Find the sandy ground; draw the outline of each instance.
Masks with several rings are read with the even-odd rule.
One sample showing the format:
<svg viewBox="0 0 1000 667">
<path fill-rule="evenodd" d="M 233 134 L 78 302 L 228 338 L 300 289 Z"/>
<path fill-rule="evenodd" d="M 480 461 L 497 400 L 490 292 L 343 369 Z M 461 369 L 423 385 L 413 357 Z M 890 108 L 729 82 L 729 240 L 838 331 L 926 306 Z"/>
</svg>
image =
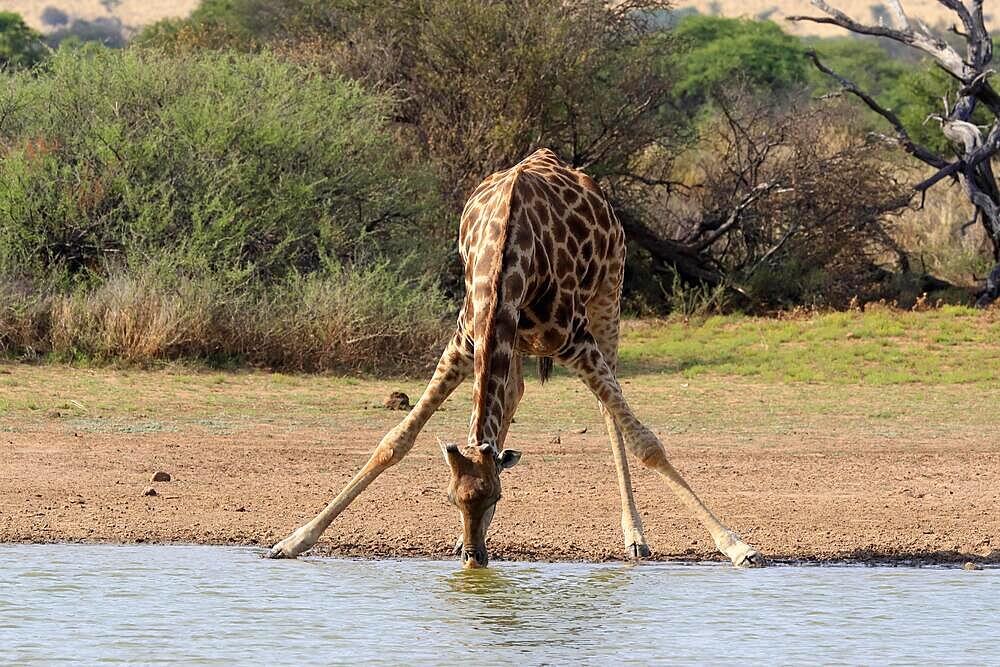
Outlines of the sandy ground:
<svg viewBox="0 0 1000 667">
<path fill-rule="evenodd" d="M 318 511 L 356 471 L 384 431 L 402 415 L 376 406 L 395 384 L 246 374 L 230 376 L 182 376 L 0 365 L 0 542 L 181 542 L 269 545 Z M 934 400 L 951 406 L 934 414 L 920 406 L 924 388 L 761 386 L 725 379 L 697 387 L 663 376 L 644 380 L 663 389 L 657 394 L 638 379 L 631 391 L 667 445 L 675 464 L 721 519 L 772 559 L 979 561 L 1000 562 L 1000 450 L 993 431 L 960 413 L 985 397 L 958 387 L 937 389 Z M 557 378 L 543 389 L 531 385 L 509 445 L 525 452 L 521 464 L 505 475 L 503 499 L 489 539 L 494 559 L 603 560 L 622 558 L 618 497 L 610 455 L 596 409 L 569 378 Z M 468 397 L 450 400 L 405 461 L 384 475 L 333 524 L 317 552 L 362 557 L 446 557 L 458 532 L 457 515 L 445 500 L 447 474 L 435 438 L 461 439 Z M 638 470 L 634 485 L 655 559 L 716 558 L 710 539 L 653 473 Z M 171 482 L 151 483 L 157 469 L 171 473 Z M 887 406 L 916 405 L 914 411 L 886 412 Z M 414 396 L 419 383 L 400 385 Z M 998 390 L 984 390 L 991 405 Z M 160 495 L 141 495 L 151 485 Z"/>
</svg>

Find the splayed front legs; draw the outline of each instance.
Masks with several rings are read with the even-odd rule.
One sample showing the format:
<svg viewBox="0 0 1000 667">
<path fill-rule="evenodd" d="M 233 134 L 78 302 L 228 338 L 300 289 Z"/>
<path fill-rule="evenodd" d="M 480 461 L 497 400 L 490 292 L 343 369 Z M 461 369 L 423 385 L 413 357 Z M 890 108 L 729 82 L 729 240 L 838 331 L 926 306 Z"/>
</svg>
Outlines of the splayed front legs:
<svg viewBox="0 0 1000 667">
<path fill-rule="evenodd" d="M 400 461 L 413 447 L 416 437 L 427 421 L 454 390 L 472 372 L 472 360 L 471 347 L 460 330 L 452 339 L 441 357 L 433 377 L 418 402 L 401 423 L 384 436 L 366 464 L 333 501 L 328 504 L 316 517 L 273 546 L 266 556 L 270 558 L 294 558 L 312 547 L 337 516 L 383 472 Z"/>
</svg>

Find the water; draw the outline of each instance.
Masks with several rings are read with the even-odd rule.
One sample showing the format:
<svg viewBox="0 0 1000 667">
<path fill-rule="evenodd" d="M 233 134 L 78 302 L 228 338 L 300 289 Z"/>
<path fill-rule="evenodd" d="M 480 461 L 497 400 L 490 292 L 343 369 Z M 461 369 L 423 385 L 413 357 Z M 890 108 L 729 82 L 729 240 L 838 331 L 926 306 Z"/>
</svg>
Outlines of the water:
<svg viewBox="0 0 1000 667">
<path fill-rule="evenodd" d="M 1000 657 L 1000 570 L 968 571 L 941 568 L 783 567 L 745 571 L 721 565 L 496 563 L 485 571 L 462 571 L 454 561 L 261 560 L 255 549 L 180 546 L 0 545 L 0 662 L 7 664 L 101 663 L 236 664 L 444 664 L 476 658 L 481 664 L 739 663 L 998 663 Z"/>
</svg>

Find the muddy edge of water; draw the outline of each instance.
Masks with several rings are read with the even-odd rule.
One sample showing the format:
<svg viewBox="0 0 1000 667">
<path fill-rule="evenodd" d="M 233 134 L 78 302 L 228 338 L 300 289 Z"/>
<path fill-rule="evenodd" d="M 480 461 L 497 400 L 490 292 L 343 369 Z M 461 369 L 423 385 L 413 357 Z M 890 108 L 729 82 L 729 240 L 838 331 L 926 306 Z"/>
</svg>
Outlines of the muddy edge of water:
<svg viewBox="0 0 1000 667">
<path fill-rule="evenodd" d="M 767 562 L 770 567 L 838 567 L 963 568 L 967 570 L 1000 569 L 1000 553 L 981 555 L 943 552 L 936 553 L 889 556 L 872 553 L 859 553 L 827 558 L 807 558 L 783 555 L 769 557 Z M 365 549 L 338 549 L 320 545 L 303 555 L 301 559 L 380 561 L 459 561 L 448 551 L 424 551 L 414 549 L 405 554 L 379 555 Z M 103 545 L 111 547 L 120 546 L 174 546 L 233 547 L 250 549 L 263 559 L 270 545 L 229 543 L 172 541 L 162 542 L 141 541 L 125 542 L 94 540 L 23 540 L 12 542 L 0 542 L 0 546 L 7 545 Z M 530 552 L 502 552 L 493 553 L 491 560 L 496 563 L 508 562 L 529 563 L 573 563 L 584 564 L 607 563 L 629 563 L 627 559 L 610 557 L 599 559 L 577 556 L 554 557 L 550 554 Z M 727 565 L 728 561 L 711 553 L 703 557 L 655 554 L 641 562 L 683 565 Z"/>
</svg>

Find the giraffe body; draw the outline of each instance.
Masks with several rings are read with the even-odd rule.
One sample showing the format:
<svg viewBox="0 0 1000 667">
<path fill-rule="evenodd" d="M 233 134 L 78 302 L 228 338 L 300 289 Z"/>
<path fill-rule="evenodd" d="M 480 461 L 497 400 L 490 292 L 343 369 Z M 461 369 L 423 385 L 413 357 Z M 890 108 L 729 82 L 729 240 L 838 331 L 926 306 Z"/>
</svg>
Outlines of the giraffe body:
<svg viewBox="0 0 1000 667">
<path fill-rule="evenodd" d="M 561 164 L 552 152 L 543 148 L 512 168 L 492 175 L 473 192 L 463 212 L 459 237 L 460 252 L 465 268 L 466 294 L 457 329 L 474 340 L 476 385 L 469 445 L 498 441 L 504 408 L 505 389 L 512 354 L 554 357 L 569 350 L 574 340 L 587 333 L 589 320 L 617 323 L 625 255 L 624 233 L 596 183 L 586 175 Z M 551 204 L 557 201 L 565 203 L 560 208 Z"/>
<path fill-rule="evenodd" d="M 621 290 L 625 257 L 624 231 L 599 187 L 590 177 L 561 163 L 550 150 L 540 149 L 512 168 L 490 175 L 470 196 L 460 221 L 459 248 L 465 267 L 466 294 L 455 333 L 440 360 L 429 386 L 406 418 L 380 441 L 366 466 L 319 515 L 273 547 L 270 557 L 293 557 L 312 546 L 337 515 L 382 472 L 399 461 L 411 449 L 421 428 L 452 391 L 470 374 L 475 377 L 469 435 L 465 446 L 450 445 L 442 448 L 452 474 L 447 497 L 462 515 L 463 533 L 456 548 L 467 568 L 487 565 L 486 534 L 501 494 L 500 472 L 516 464 L 521 454 L 503 447 L 512 418 L 523 393 L 522 356 L 529 355 L 556 360 L 577 374 L 597 398 L 608 430 L 622 501 L 622 527 L 628 554 L 636 558 L 650 555 L 631 489 L 626 447 L 646 466 L 658 472 L 685 505 L 703 522 L 719 549 L 737 565 L 763 565 L 763 558 L 718 521 L 670 464 L 660 441 L 636 417 L 623 397 L 616 375 Z"/>
</svg>

